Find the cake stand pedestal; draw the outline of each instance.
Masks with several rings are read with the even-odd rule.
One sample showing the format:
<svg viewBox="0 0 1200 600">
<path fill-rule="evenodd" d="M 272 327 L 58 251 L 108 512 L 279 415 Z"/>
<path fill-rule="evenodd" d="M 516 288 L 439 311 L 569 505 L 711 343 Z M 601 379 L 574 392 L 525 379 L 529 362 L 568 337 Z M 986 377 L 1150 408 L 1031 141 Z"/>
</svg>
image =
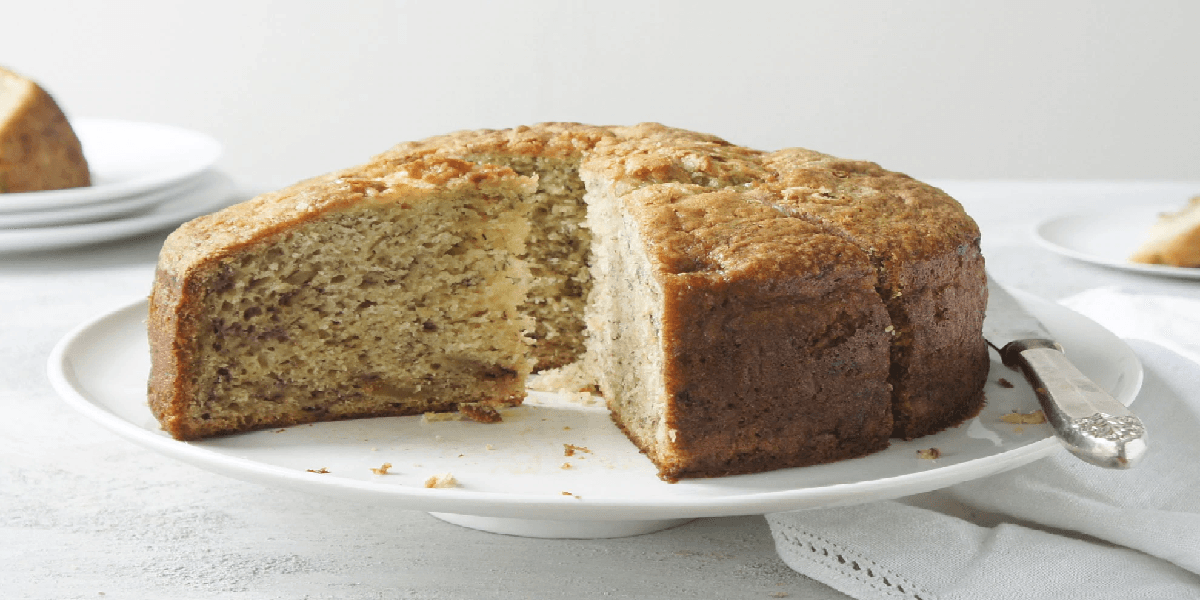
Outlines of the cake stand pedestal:
<svg viewBox="0 0 1200 600">
<path fill-rule="evenodd" d="M 627 537 L 645 534 L 663 530 L 690 522 L 692 518 L 611 521 L 599 520 L 561 520 L 488 517 L 448 513 L 430 512 L 431 516 L 456 525 L 492 533 L 522 537 L 564 539 L 593 539 Z"/>
</svg>

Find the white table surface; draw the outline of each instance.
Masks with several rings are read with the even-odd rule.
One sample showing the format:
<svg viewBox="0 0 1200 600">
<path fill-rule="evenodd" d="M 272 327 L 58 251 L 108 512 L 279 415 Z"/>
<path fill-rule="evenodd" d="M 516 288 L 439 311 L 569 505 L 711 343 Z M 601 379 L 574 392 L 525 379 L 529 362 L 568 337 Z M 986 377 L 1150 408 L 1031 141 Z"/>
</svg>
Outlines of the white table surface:
<svg viewBox="0 0 1200 600">
<path fill-rule="evenodd" d="M 65 406 L 44 375 L 47 356 L 58 339 L 83 320 L 147 293 L 163 231 L 120 242 L 43 253 L 0 255 L 0 445 L 0 598 L 557 598 L 846 598 L 842 594 L 793 572 L 777 558 L 765 520 L 757 516 L 701 519 L 670 530 L 636 537 L 601 540 L 544 540 L 495 535 L 448 524 L 423 513 L 346 502 L 238 481 L 181 464 L 125 441 Z M 1132 275 L 1063 258 L 1035 246 L 1030 228 L 1039 219 L 1067 211 L 1137 203 L 1181 204 L 1200 191 L 1200 183 L 1134 182 L 943 182 L 936 182 L 960 200 L 981 225 L 989 270 L 1002 282 L 1054 300 L 1100 285 L 1118 285 L 1200 298 L 1200 282 Z"/>
</svg>

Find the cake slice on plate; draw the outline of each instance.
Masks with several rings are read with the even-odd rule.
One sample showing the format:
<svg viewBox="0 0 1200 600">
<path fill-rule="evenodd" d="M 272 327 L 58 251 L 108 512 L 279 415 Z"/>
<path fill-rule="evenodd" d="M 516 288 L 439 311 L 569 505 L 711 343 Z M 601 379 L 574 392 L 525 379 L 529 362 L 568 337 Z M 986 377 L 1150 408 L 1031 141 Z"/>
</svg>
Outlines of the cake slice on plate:
<svg viewBox="0 0 1200 600">
<path fill-rule="evenodd" d="M 1166 265 L 1177 267 L 1200 267 L 1200 196 L 1191 199 L 1187 206 L 1177 212 L 1162 214 L 1149 231 L 1145 242 L 1135 251 L 1130 260 L 1137 263 Z"/>
<path fill-rule="evenodd" d="M 81 144 L 66 117 L 52 97 L 36 83 L 0 66 L 0 193 L 11 193 L 61 189 L 87 186 L 91 184 L 89 169 L 82 150 Z"/>
</svg>

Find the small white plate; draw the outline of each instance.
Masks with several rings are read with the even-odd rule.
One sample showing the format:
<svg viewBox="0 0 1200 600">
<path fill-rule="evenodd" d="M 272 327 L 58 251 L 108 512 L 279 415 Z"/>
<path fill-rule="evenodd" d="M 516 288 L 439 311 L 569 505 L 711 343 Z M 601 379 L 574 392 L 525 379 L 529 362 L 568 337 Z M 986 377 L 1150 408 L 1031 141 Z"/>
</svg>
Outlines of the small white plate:
<svg viewBox="0 0 1200 600">
<path fill-rule="evenodd" d="M 71 123 L 81 142 L 92 176 L 92 186 L 33 192 L 0 194 L 0 214 L 49 211 L 111 201 L 165 187 L 196 175 L 212 167 L 222 154 L 222 145 L 208 135 L 170 125 L 102 119 L 79 119 Z"/>
<path fill-rule="evenodd" d="M 470 422 L 424 423 L 420 417 L 378 418 L 290 427 L 193 442 L 177 442 L 162 431 L 146 405 L 145 388 L 149 367 L 145 324 L 147 304 L 143 298 L 79 326 L 57 345 L 47 363 L 50 380 L 66 402 L 107 428 L 154 451 L 212 471 L 248 481 L 337 497 L 351 502 L 376 503 L 430 512 L 452 522 L 489 531 L 539 537 L 610 537 L 652 531 L 695 517 L 744 515 L 863 503 L 925 492 L 1018 467 L 1062 449 L 1048 425 L 1011 425 L 999 420 L 1003 414 L 1038 410 L 1036 398 L 1021 376 L 994 360 L 985 392 L 989 401 L 979 416 L 958 427 L 909 442 L 895 440 L 888 449 L 860 459 L 766 473 L 666 483 L 656 477 L 654 468 L 613 425 L 603 406 L 586 406 L 554 394 L 533 394 L 525 405 L 506 411 L 503 423 L 486 425 Z M 1130 348 L 1099 325 L 1061 306 L 1021 294 L 1061 342 L 1082 370 L 1126 405 L 1133 401 L 1142 381 L 1142 367 Z M 427 489 L 422 484 L 430 476 L 449 472 L 459 481 L 459 488 Z M 941 459 L 920 459 L 916 451 L 933 447 L 941 450 Z M 586 448 L 566 457 L 565 444 Z M 393 465 L 386 475 L 371 472 L 386 463 Z M 997 382 L 1001 377 L 1015 385 L 1008 389 Z"/>
<path fill-rule="evenodd" d="M 176 197 L 191 194 L 205 184 L 211 184 L 211 180 L 203 173 L 168 187 L 100 203 L 68 207 L 57 210 L 0 214 L 0 230 L 45 227 L 59 227 L 69 225 L 101 221 L 132 215 Z"/>
<path fill-rule="evenodd" d="M 1049 218 L 1038 224 L 1034 231 L 1035 238 L 1042 246 L 1063 256 L 1090 263 L 1129 272 L 1176 278 L 1200 279 L 1200 269 L 1133 263 L 1128 260 L 1147 235 L 1160 214 L 1177 211 L 1181 206 L 1159 206 L 1149 205 L 1097 211 L 1081 211 Z"/>
<path fill-rule="evenodd" d="M 86 245 L 120 239 L 180 224 L 193 218 L 224 208 L 234 201 L 237 190 L 230 178 L 219 171 L 211 171 L 200 176 L 194 185 L 179 192 L 172 190 L 169 198 L 141 213 L 123 218 L 61 226 L 0 230 L 0 253 L 29 252 Z"/>
</svg>

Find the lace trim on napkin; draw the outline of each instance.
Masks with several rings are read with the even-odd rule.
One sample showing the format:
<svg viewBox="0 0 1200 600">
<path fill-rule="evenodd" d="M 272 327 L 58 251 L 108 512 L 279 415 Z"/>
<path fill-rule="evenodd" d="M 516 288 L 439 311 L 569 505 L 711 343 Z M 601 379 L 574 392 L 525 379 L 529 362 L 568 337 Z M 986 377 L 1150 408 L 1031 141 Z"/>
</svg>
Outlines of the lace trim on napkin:
<svg viewBox="0 0 1200 600">
<path fill-rule="evenodd" d="M 914 583 L 874 562 L 811 533 L 796 529 L 778 521 L 774 521 L 771 528 L 782 557 L 805 560 L 854 582 L 854 588 L 870 590 L 885 597 L 913 600 L 936 600 L 936 595 L 922 589 Z M 796 569 L 848 594 L 843 584 L 848 582 L 830 581 L 819 578 L 810 571 Z"/>
</svg>

